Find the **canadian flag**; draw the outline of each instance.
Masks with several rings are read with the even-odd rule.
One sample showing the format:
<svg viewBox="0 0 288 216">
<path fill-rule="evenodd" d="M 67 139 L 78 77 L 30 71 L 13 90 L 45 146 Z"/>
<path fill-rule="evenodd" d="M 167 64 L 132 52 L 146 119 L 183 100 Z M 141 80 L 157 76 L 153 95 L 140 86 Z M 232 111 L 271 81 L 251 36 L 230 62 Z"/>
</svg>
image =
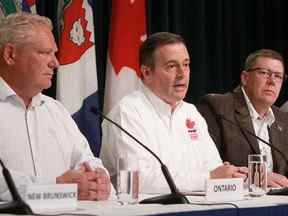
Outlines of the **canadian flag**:
<svg viewBox="0 0 288 216">
<path fill-rule="evenodd" d="M 140 55 L 138 54 L 140 45 L 146 38 L 146 23 L 145 0 L 112 0 L 112 13 L 110 23 L 109 45 L 106 76 L 104 104 L 104 112 L 108 113 L 112 108 L 123 96 L 137 88 L 140 82 L 140 73 L 138 60 Z"/>
</svg>

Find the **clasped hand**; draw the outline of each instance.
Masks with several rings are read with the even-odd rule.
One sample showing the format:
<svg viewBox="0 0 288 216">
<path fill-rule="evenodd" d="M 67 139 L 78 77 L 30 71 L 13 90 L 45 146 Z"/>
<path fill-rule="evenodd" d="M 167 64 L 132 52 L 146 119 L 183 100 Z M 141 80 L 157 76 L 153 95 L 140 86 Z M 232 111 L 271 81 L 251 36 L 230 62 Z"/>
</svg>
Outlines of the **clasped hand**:
<svg viewBox="0 0 288 216">
<path fill-rule="evenodd" d="M 101 168 L 96 168 L 94 171 L 87 162 L 85 162 L 81 164 L 79 169 L 75 170 L 69 170 L 67 171 L 62 175 L 56 178 L 56 183 L 76 183 L 78 186 L 78 199 L 81 200 L 107 200 L 110 194 L 111 188 L 110 179 L 105 170 Z"/>
</svg>

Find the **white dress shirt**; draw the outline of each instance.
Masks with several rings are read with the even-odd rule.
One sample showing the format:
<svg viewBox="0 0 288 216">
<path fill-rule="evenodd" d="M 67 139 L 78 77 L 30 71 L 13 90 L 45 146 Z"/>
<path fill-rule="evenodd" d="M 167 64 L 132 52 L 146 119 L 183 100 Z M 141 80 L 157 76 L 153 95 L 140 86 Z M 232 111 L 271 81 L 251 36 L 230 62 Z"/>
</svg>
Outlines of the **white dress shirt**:
<svg viewBox="0 0 288 216">
<path fill-rule="evenodd" d="M 89 161 L 93 168 L 99 167 L 103 168 L 101 160 L 93 156 L 87 141 L 81 133 L 68 112 L 60 103 L 53 99 L 40 93 L 33 98 L 31 103 L 27 110 L 23 101 L 8 85 L 0 76 L 0 154 L 0 158 L 11 172 L 17 186 L 34 183 L 56 183 L 56 177 L 61 175 L 66 171 L 77 167 L 82 161 Z M 0 199 L 6 199 L 8 191 L 3 177 L 0 174 Z"/>
<path fill-rule="evenodd" d="M 269 136 L 268 127 L 269 127 L 274 123 L 275 119 L 272 109 L 270 107 L 264 117 L 261 117 L 255 109 L 253 105 L 246 94 L 242 86 L 242 89 L 247 106 L 250 114 L 254 129 L 255 135 L 261 138 L 267 142 L 269 143 Z M 266 144 L 257 139 L 259 145 L 260 153 L 267 156 L 267 170 L 270 172 L 274 171 L 273 170 L 273 161 L 272 157 L 271 148 Z"/>
<path fill-rule="evenodd" d="M 132 134 L 155 153 L 167 166 L 178 188 L 182 190 L 204 190 L 205 179 L 209 178 L 209 172 L 222 164 L 221 159 L 215 145 L 208 132 L 207 125 L 204 119 L 193 105 L 183 101 L 179 102 L 173 113 L 170 106 L 154 94 L 146 87 L 143 84 L 138 90 L 123 98 L 118 105 L 116 105 L 108 115 L 112 119 L 118 123 L 125 129 Z M 160 191 L 167 191 L 168 187 L 161 171 L 159 162 L 148 152 L 118 128 L 104 120 L 102 126 L 102 130 L 103 134 L 101 152 L 100 156 L 105 166 L 109 171 L 112 177 L 112 183 L 116 184 L 116 163 L 118 155 L 127 155 L 132 154 L 138 157 L 140 170 L 140 192 L 145 193 Z"/>
</svg>

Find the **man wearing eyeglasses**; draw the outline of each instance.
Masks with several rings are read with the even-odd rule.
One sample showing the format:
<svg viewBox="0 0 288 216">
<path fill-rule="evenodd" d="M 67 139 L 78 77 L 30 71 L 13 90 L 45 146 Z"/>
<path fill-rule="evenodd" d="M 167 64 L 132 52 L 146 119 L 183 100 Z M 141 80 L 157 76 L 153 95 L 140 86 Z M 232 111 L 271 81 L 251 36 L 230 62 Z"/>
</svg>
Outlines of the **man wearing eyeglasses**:
<svg viewBox="0 0 288 216">
<path fill-rule="evenodd" d="M 278 97 L 282 85 L 286 78 L 284 71 L 284 61 L 282 56 L 276 51 L 265 49 L 261 49 L 249 55 L 245 62 L 244 69 L 240 74 L 241 85 L 231 92 L 224 94 L 209 94 L 203 97 L 197 107 L 206 120 L 208 125 L 209 131 L 216 145 L 223 160 L 228 161 L 238 166 L 247 166 L 249 154 L 266 154 L 268 163 L 268 186 L 277 187 L 288 186 L 288 165 L 280 154 L 245 131 L 248 130 L 277 148 L 288 158 L 288 115 L 281 111 L 273 105 Z"/>
</svg>

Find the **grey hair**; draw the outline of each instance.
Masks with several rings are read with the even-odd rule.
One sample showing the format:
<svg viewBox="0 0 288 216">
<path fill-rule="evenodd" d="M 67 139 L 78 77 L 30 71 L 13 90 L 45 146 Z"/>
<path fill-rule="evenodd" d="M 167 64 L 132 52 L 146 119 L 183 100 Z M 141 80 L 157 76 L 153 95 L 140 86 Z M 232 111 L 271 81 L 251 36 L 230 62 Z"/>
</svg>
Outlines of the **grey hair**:
<svg viewBox="0 0 288 216">
<path fill-rule="evenodd" d="M 52 22 L 49 18 L 35 14 L 33 14 L 25 12 L 16 12 L 18 13 L 13 13 L 7 16 L 0 19 L 0 46 L 5 45 L 3 44 L 8 43 L 21 44 L 29 42 L 30 37 L 34 34 L 31 30 L 38 26 L 44 26 L 52 30 L 53 28 Z"/>
</svg>

